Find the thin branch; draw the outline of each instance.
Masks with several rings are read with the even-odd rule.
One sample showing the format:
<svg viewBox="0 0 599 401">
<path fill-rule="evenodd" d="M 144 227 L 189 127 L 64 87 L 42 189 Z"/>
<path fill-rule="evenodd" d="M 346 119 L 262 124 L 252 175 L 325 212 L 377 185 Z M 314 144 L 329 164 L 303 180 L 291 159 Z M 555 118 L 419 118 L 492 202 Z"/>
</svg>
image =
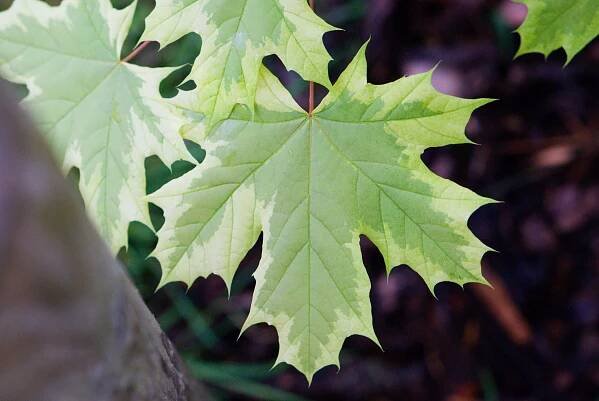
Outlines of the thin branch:
<svg viewBox="0 0 599 401">
<path fill-rule="evenodd" d="M 524 317 L 511 297 L 501 278 L 487 267 L 485 270 L 485 276 L 491 284 L 493 288 L 485 286 L 474 286 L 473 289 L 475 293 L 486 305 L 493 316 L 507 333 L 513 342 L 520 345 L 528 344 L 532 340 L 533 334 L 529 324 Z"/>
<path fill-rule="evenodd" d="M 147 41 L 143 42 L 136 48 L 127 56 L 123 59 L 120 62 L 125 63 L 129 62 L 139 55 L 151 42 L 150 41 Z"/>
</svg>

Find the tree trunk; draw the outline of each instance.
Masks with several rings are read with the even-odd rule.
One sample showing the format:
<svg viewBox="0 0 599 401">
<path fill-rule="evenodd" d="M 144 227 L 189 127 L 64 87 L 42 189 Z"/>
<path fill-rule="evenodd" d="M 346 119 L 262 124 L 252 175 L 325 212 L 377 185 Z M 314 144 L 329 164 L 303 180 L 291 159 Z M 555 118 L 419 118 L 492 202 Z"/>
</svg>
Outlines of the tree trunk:
<svg viewBox="0 0 599 401">
<path fill-rule="evenodd" d="M 153 401 L 192 401 L 209 399 L 201 387 L 188 377 L 176 352 L 128 278 L 122 265 L 116 261 L 89 222 L 78 198 L 57 167 L 43 141 L 7 92 L 7 86 L 0 86 L 0 256 L 2 260 L 0 267 L 0 401 L 88 401 L 128 400 Z"/>
</svg>

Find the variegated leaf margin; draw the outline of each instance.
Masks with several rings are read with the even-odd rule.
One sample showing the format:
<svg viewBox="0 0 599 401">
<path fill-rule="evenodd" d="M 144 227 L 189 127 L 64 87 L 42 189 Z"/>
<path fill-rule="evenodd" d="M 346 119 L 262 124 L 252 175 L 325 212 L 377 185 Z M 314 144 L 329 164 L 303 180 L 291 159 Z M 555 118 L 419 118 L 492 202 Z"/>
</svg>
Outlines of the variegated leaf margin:
<svg viewBox="0 0 599 401">
<path fill-rule="evenodd" d="M 295 70 L 305 79 L 330 87 L 328 75 L 328 64 L 331 59 L 322 42 L 323 34 L 336 28 L 326 23 L 312 11 L 305 0 L 157 0 L 155 9 L 147 19 L 146 30 L 141 40 L 157 40 L 163 47 L 192 32 L 199 34 L 202 40 L 202 48 L 189 76 L 201 90 L 190 93 L 182 93 L 174 101 L 181 106 L 204 115 L 207 129 L 211 129 L 217 122 L 227 118 L 236 104 L 242 104 L 253 107 L 261 65 L 265 56 L 277 55 L 289 69 Z"/>
<path fill-rule="evenodd" d="M 541 53 L 547 56 L 555 50 L 563 47 L 566 51 L 568 64 L 592 39 L 599 35 L 599 3 L 595 0 L 514 0 L 526 5 L 528 9 L 527 18 L 517 31 L 521 37 L 521 45 L 517 55 L 535 52 Z"/>
</svg>

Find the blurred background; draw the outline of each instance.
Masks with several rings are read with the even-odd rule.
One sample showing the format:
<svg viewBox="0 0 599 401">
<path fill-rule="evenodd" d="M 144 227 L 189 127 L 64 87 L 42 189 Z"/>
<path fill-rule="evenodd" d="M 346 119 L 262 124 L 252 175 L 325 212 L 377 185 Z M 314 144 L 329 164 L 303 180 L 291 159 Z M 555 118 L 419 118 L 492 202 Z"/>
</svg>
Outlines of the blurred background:
<svg viewBox="0 0 599 401">
<path fill-rule="evenodd" d="M 387 279 L 380 253 L 365 237 L 362 241 L 363 259 L 373 284 L 371 295 L 375 328 L 385 352 L 360 336 L 348 338 L 341 354 L 341 371 L 331 366 L 317 373 L 310 388 L 302 375 L 288 365 L 271 368 L 278 350 L 276 330 L 265 325 L 254 326 L 237 339 L 250 305 L 254 283 L 252 276 L 261 255 L 260 240 L 240 266 L 229 298 L 220 278 L 200 279 L 188 290 L 181 284 L 171 284 L 155 292 L 161 271 L 157 260 L 147 257 L 157 242 L 152 230 L 138 223 L 130 224 L 130 247 L 119 255 L 153 313 L 187 362 L 193 374 L 208 385 L 217 400 L 472 401 L 599 400 L 599 124 L 599 40 L 595 40 L 564 69 L 565 54 L 561 49 L 546 59 L 539 54 L 513 59 L 519 39 L 513 31 L 526 17 L 526 8 L 507 0 L 316 0 L 317 14 L 344 31 L 328 33 L 324 40 L 334 59 L 329 69 L 333 82 L 368 38 L 369 81 L 379 84 L 429 69 L 440 62 L 432 81 L 439 91 L 462 97 L 501 99 L 476 111 L 467 128 L 468 136 L 481 146 L 466 145 L 427 150 L 423 158 L 435 173 L 504 203 L 481 208 L 469 221 L 470 228 L 487 244 L 500 252 L 484 256 L 483 273 L 494 285 L 495 291 L 478 285 L 459 286 L 445 283 L 436 287 L 436 300 L 416 273 L 406 266 L 397 267 Z M 157 44 L 150 45 L 133 62 L 146 66 L 183 66 L 160 86 L 164 97 L 175 96 L 178 90 L 193 90 L 195 84 L 183 81 L 201 47 L 201 39 L 192 33 L 159 52 Z M 170 170 L 154 157 L 146 160 L 148 193 L 194 167 L 179 161 Z M 302 106 L 307 105 L 307 83 L 293 73 L 288 73 L 275 56 L 265 60 Z M 143 20 L 154 7 L 154 0 L 140 0 L 133 28 L 124 53 L 130 52 L 143 29 Z M 151 205 L 155 229 L 163 223 L 161 210 Z M 199 146 L 188 142 L 189 149 L 200 162 L 205 155 Z M 112 0 L 118 8 L 132 1 Z M 317 98 L 323 98 L 324 88 L 317 88 Z M 12 2 L 0 0 L 4 9 Z"/>
</svg>

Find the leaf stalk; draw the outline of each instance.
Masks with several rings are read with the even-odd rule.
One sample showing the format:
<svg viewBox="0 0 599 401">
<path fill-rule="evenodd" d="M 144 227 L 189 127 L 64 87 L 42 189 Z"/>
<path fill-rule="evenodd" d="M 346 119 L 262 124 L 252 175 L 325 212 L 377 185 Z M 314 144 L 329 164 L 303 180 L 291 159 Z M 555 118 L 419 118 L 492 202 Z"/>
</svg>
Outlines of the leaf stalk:
<svg viewBox="0 0 599 401">
<path fill-rule="evenodd" d="M 314 109 L 314 99 L 315 95 L 314 94 L 315 90 L 315 86 L 313 81 L 309 81 L 309 95 L 308 116 L 312 116 Z M 312 10 L 316 9 L 315 8 L 315 0 L 309 0 L 309 4 Z"/>
<path fill-rule="evenodd" d="M 120 61 L 123 63 L 125 63 L 129 62 L 139 55 L 150 43 L 150 41 L 144 41 L 138 46 L 127 56 Z"/>
</svg>

